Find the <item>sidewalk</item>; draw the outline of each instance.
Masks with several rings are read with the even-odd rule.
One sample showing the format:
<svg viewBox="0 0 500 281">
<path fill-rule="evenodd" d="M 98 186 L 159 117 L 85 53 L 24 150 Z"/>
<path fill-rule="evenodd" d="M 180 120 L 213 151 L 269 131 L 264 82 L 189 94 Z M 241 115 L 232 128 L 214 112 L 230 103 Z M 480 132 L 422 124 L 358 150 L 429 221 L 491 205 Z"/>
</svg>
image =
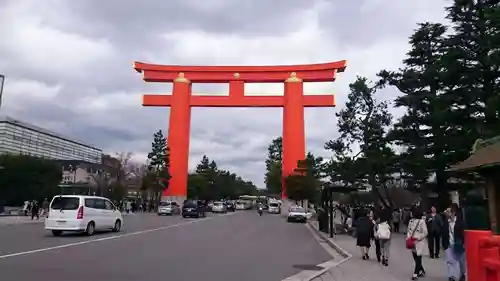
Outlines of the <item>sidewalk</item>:
<svg viewBox="0 0 500 281">
<path fill-rule="evenodd" d="M 0 216 L 0 226 L 18 225 L 23 224 L 28 224 L 43 223 L 45 219 L 41 217 L 39 220 L 34 219 L 32 221 L 30 216 Z"/>
<path fill-rule="evenodd" d="M 392 237 L 389 264 L 387 268 L 376 261 L 374 245 L 370 250 L 370 261 L 365 261 L 361 259 L 359 250 L 356 246 L 356 242 L 355 238 L 344 234 L 338 235 L 331 239 L 325 234 L 321 236 L 327 238 L 342 250 L 352 257 L 343 263 L 320 276 L 316 277 L 313 281 L 342 281 L 346 280 L 355 281 L 405 281 L 410 280 L 413 269 L 413 260 L 410 252 L 405 248 L 404 238 L 402 234 L 396 234 Z M 441 281 L 447 280 L 446 273 L 446 266 L 443 258 L 434 260 L 424 256 L 423 261 L 423 265 L 426 270 L 427 275 L 418 280 Z M 317 222 L 310 222 L 314 228 L 317 229 Z"/>
</svg>

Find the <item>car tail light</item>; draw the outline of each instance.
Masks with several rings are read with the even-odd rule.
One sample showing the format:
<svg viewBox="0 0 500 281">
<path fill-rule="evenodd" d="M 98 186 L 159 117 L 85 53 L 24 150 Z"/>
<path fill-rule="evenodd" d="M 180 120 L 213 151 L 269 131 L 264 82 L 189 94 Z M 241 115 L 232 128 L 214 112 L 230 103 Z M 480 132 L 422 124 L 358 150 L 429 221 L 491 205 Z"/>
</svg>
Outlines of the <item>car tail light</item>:
<svg viewBox="0 0 500 281">
<path fill-rule="evenodd" d="M 80 206 L 77 212 L 77 219 L 83 219 L 84 214 L 84 210 L 83 206 Z"/>
</svg>

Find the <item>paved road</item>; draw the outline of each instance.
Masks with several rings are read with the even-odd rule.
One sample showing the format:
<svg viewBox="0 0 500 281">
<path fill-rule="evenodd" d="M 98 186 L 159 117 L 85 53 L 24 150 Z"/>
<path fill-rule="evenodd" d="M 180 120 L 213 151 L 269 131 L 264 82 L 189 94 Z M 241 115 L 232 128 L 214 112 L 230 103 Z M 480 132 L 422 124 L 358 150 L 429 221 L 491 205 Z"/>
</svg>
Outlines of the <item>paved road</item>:
<svg viewBox="0 0 500 281">
<path fill-rule="evenodd" d="M 0 280 L 7 281 L 37 279 L 42 278 L 53 281 L 83 281 L 94 280 L 119 281 L 154 280 L 189 281 L 195 280 L 218 281 L 232 280 L 245 281 L 279 281 L 302 270 L 296 265 L 314 265 L 332 259 L 313 238 L 308 230 L 302 224 L 287 224 L 282 216 L 265 215 L 260 217 L 254 212 L 238 212 L 232 214 L 215 216 L 204 219 L 183 219 L 178 216 L 170 217 L 161 217 L 147 214 L 127 217 L 123 231 L 119 233 L 104 233 L 89 237 L 70 235 L 62 237 L 53 237 L 44 231 L 41 224 L 31 224 L 0 227 Z"/>
</svg>

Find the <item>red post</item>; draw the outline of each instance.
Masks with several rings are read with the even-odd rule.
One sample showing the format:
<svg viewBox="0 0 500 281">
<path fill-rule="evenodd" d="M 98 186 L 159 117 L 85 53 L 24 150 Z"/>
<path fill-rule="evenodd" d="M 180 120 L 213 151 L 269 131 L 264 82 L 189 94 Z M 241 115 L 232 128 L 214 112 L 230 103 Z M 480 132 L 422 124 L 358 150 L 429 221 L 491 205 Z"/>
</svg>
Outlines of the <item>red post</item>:
<svg viewBox="0 0 500 281">
<path fill-rule="evenodd" d="M 178 78 L 174 80 L 168 134 L 168 144 L 170 148 L 170 169 L 171 179 L 169 183 L 169 187 L 163 195 L 175 197 L 187 197 L 188 164 L 190 133 L 191 109 L 190 105 L 191 91 L 191 84 L 189 80 L 185 78 L 183 73 L 180 73 Z"/>
<path fill-rule="evenodd" d="M 303 81 L 294 74 L 293 72 L 290 77 L 285 81 L 283 115 L 283 143 L 282 190 L 282 198 L 286 198 L 286 185 L 284 179 L 296 169 L 299 160 L 303 160 L 305 156 L 305 139 L 304 116 L 304 106 Z"/>
<path fill-rule="evenodd" d="M 481 264 L 482 255 L 480 245 L 480 240 L 486 237 L 491 237 L 492 233 L 491 231 L 487 231 L 465 230 L 465 240 L 467 277 L 467 281 L 485 281 L 484 278 L 483 268 Z"/>
</svg>

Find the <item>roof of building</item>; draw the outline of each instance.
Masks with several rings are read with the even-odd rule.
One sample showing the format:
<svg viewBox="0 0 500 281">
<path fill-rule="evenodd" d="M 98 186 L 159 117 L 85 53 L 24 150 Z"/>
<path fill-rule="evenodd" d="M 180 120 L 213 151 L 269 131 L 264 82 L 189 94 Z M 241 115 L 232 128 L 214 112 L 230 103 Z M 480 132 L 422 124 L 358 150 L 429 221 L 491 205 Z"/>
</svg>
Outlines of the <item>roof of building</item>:
<svg viewBox="0 0 500 281">
<path fill-rule="evenodd" d="M 31 130 L 48 135 L 61 139 L 80 145 L 101 151 L 103 150 L 92 145 L 84 143 L 84 142 L 67 137 L 62 135 L 34 125 L 15 119 L 11 118 L 7 116 L 0 116 L 0 123 L 8 123 Z"/>
<path fill-rule="evenodd" d="M 59 163 L 65 170 L 69 168 L 70 166 L 74 168 L 79 167 L 89 167 L 97 169 L 102 169 L 103 167 L 104 166 L 100 163 L 92 163 L 87 161 L 81 160 L 67 160 L 57 159 L 52 161 Z"/>
<path fill-rule="evenodd" d="M 447 170 L 454 172 L 470 172 L 484 169 L 494 167 L 500 166 L 500 136 L 485 140 L 477 140 L 473 147 L 471 155 L 467 159 L 452 166 Z"/>
</svg>

